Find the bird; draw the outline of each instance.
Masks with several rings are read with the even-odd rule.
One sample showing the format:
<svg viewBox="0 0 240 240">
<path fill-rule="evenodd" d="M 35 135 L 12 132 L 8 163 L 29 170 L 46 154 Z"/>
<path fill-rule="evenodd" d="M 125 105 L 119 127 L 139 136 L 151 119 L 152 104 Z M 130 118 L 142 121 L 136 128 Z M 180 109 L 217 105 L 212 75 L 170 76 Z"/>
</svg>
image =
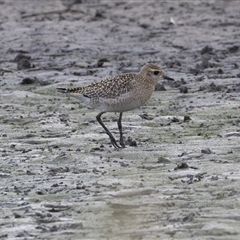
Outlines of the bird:
<svg viewBox="0 0 240 240">
<path fill-rule="evenodd" d="M 125 147 L 122 128 L 122 120 L 123 112 L 129 111 L 138 108 L 143 105 L 151 96 L 155 89 L 155 86 L 158 81 L 163 78 L 170 80 L 175 80 L 165 75 L 161 67 L 154 63 L 146 63 L 141 69 L 139 73 L 126 73 L 119 75 L 106 78 L 98 82 L 85 86 L 73 88 L 57 88 L 58 91 L 62 93 L 66 93 L 82 101 L 91 108 L 100 110 L 100 113 L 95 117 L 104 130 L 109 137 L 112 144 L 114 148 L 120 149 Z M 103 122 L 101 116 L 107 112 L 114 112 L 119 113 L 119 117 L 117 122 L 118 128 L 120 135 L 120 139 L 119 144 L 116 140 L 113 135 L 106 126 Z"/>
</svg>

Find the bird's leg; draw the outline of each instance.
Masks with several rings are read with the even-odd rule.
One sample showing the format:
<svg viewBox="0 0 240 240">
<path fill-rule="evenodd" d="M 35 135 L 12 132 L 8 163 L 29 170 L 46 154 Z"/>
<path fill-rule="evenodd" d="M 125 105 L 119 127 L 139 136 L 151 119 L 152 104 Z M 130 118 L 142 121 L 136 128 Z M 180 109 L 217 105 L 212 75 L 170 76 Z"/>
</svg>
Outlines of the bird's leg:
<svg viewBox="0 0 240 240">
<path fill-rule="evenodd" d="M 119 117 L 117 124 L 118 124 L 118 128 L 120 133 L 120 144 L 122 147 L 123 149 L 125 146 L 123 139 L 122 126 L 122 121 L 121 123 L 123 113 L 121 111 Z"/>
<path fill-rule="evenodd" d="M 106 112 L 102 112 L 100 113 L 96 116 L 96 118 L 97 120 L 101 126 L 102 126 L 109 137 L 112 145 L 116 148 L 121 148 L 117 143 L 115 139 L 111 133 L 107 128 L 102 121 L 101 117 L 103 113 L 104 113 Z"/>
</svg>

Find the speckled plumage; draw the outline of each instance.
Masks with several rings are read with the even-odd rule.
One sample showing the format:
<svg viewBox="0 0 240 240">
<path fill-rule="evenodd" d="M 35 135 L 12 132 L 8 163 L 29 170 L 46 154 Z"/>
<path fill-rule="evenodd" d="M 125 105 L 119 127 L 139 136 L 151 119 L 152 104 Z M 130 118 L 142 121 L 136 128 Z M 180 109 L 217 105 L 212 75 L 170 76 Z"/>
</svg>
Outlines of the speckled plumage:
<svg viewBox="0 0 240 240">
<path fill-rule="evenodd" d="M 154 64 L 146 64 L 139 73 L 128 73 L 103 79 L 102 81 L 88 85 L 89 86 L 75 88 L 59 89 L 63 92 L 68 93 L 73 96 L 80 99 L 85 102 L 89 107 L 100 109 L 101 111 L 112 112 L 122 112 L 130 110 L 139 107 L 145 103 L 150 97 L 153 92 L 158 79 L 162 76 L 163 72 L 162 72 L 161 68 Z M 158 76 L 151 74 L 155 71 L 160 71 Z"/>
<path fill-rule="evenodd" d="M 163 76 L 163 72 L 161 68 L 155 64 L 149 63 L 144 65 L 139 73 L 128 73 L 120 75 L 107 78 L 99 82 L 91 84 L 87 86 L 74 88 L 59 88 L 58 90 L 65 93 L 69 93 L 70 95 L 85 101 L 87 105 L 93 108 L 99 109 L 101 111 L 99 115 L 98 113 L 97 119 L 104 129 L 109 136 L 113 146 L 118 148 L 120 147 L 112 135 L 103 123 L 102 124 L 101 115 L 106 112 L 120 112 L 120 116 L 119 118 L 118 125 L 120 133 L 120 145 L 124 147 L 123 139 L 121 129 L 121 123 L 122 113 L 139 107 L 145 103 L 150 97 L 154 91 L 157 81 Z"/>
<path fill-rule="evenodd" d="M 136 74 L 127 73 L 127 74 L 111 77 L 104 79 L 100 82 L 94 83 L 85 87 L 81 87 L 69 89 L 67 89 L 68 94 L 69 93 L 78 94 L 82 94 L 90 98 L 104 98 L 109 99 L 118 97 L 132 90 L 131 84 L 131 79 L 135 78 Z"/>
</svg>

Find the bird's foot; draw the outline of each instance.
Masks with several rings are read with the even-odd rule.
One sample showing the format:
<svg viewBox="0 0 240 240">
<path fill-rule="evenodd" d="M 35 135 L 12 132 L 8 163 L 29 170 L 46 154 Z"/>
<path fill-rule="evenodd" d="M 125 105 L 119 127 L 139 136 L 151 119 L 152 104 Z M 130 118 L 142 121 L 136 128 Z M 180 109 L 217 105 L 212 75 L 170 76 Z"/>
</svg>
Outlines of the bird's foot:
<svg viewBox="0 0 240 240">
<path fill-rule="evenodd" d="M 120 147 L 119 145 L 116 141 L 115 138 L 111 138 L 110 136 L 111 145 L 112 144 L 114 148 L 119 149 L 123 148 L 122 147 L 122 144 Z"/>
<path fill-rule="evenodd" d="M 125 144 L 122 137 L 121 139 L 120 137 L 120 144 L 122 148 L 125 148 Z"/>
</svg>

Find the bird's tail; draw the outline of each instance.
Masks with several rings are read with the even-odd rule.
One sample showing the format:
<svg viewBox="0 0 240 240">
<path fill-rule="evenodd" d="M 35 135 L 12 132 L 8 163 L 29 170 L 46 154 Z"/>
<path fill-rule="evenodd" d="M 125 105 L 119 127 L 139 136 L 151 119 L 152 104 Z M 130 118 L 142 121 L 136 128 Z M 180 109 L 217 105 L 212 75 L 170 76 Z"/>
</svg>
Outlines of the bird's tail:
<svg viewBox="0 0 240 240">
<path fill-rule="evenodd" d="M 83 88 L 81 87 L 77 87 L 79 88 L 57 88 L 58 91 L 62 93 L 83 93 Z"/>
<path fill-rule="evenodd" d="M 67 93 L 68 91 L 68 89 L 66 88 L 57 88 L 58 91 L 62 93 Z"/>
</svg>

